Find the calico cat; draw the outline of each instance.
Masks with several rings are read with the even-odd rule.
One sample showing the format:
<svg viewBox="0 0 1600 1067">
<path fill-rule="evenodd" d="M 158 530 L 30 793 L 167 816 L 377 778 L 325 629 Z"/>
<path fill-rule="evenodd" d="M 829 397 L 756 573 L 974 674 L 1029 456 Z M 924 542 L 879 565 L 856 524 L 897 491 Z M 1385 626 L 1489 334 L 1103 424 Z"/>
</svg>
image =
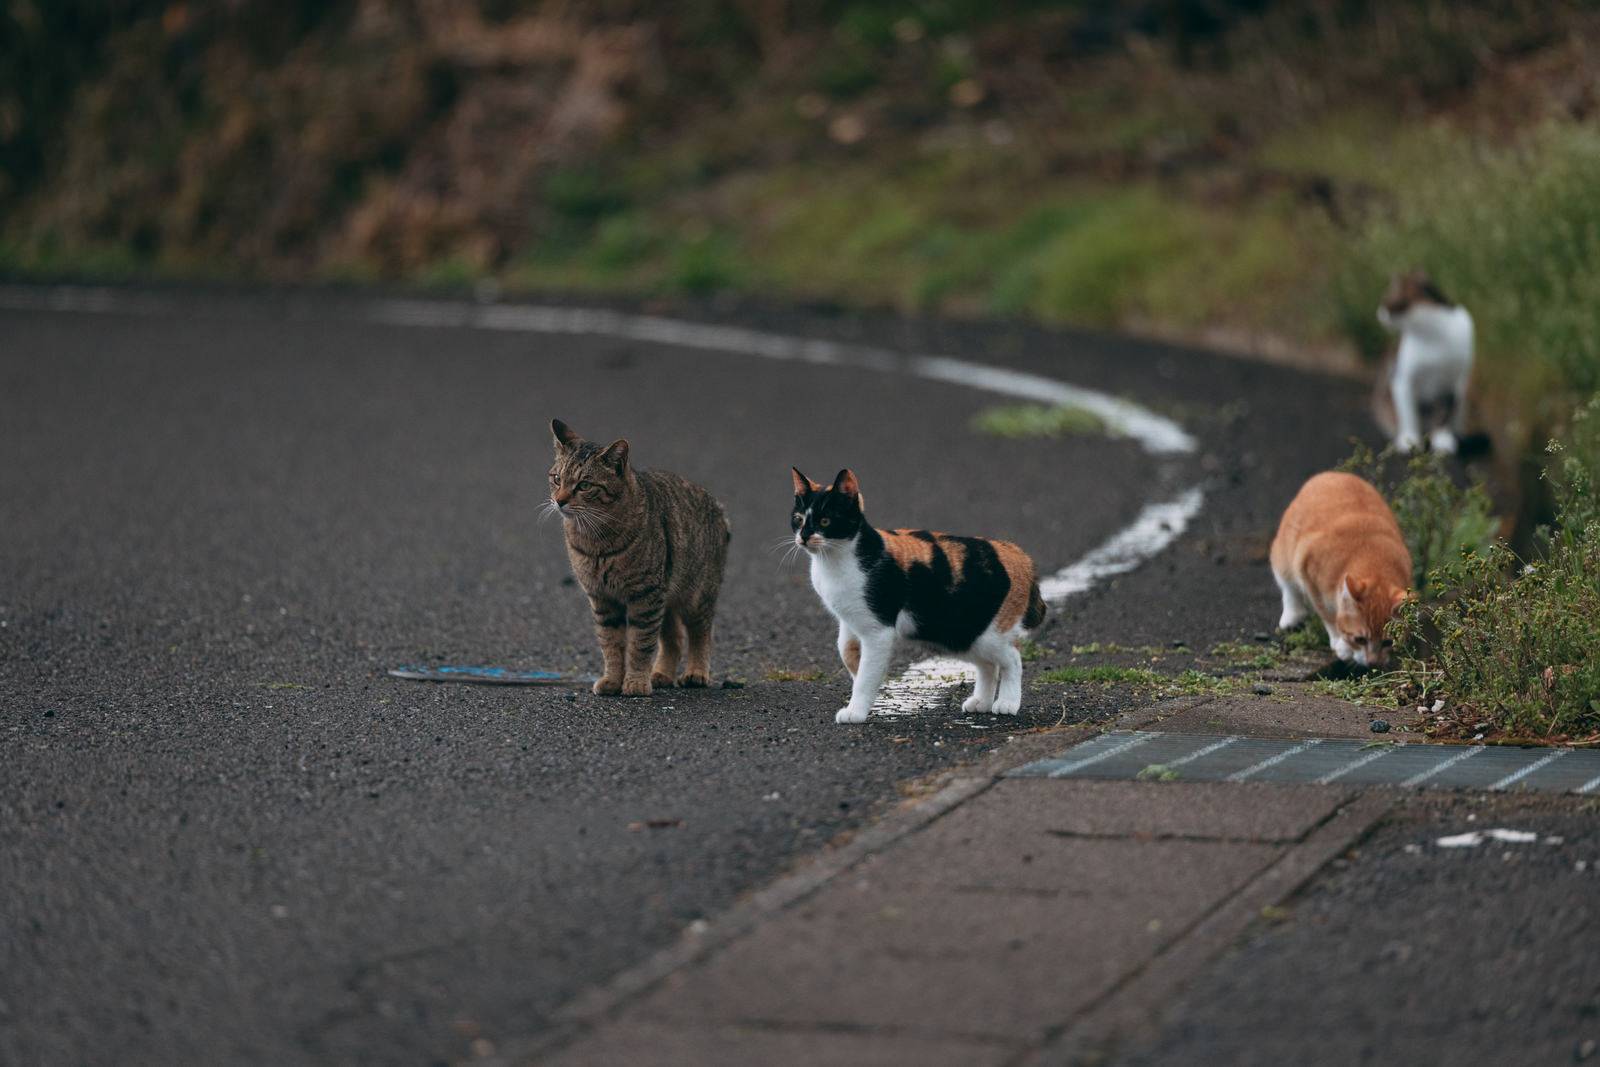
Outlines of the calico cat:
<svg viewBox="0 0 1600 1067">
<path fill-rule="evenodd" d="M 1270 551 L 1271 568 L 1283 596 L 1279 627 L 1287 632 L 1300 624 L 1312 607 L 1325 625 L 1332 648 L 1340 660 L 1368 667 L 1382 666 L 1392 651 L 1393 640 L 1385 634 L 1385 626 L 1408 595 L 1413 564 L 1392 511 L 1374 486 L 1353 474 L 1329 471 L 1309 478 L 1285 511 Z"/>
<path fill-rule="evenodd" d="M 676 683 L 689 688 L 709 684 L 713 617 L 724 572 L 730 529 L 721 504 L 705 489 L 669 472 L 633 469 L 626 439 L 603 446 L 585 440 L 559 420 L 552 420 L 556 460 L 550 471 L 550 507 L 561 514 L 568 553 L 575 577 L 588 596 L 604 661 L 604 673 L 592 688 L 600 695 L 648 696 L 654 687 L 670 688 L 686 645 L 687 665 Z"/>
<path fill-rule="evenodd" d="M 914 530 L 878 531 L 865 521 L 859 484 L 850 469 L 840 471 L 830 488 L 814 483 L 794 468 L 794 510 L 790 520 L 795 540 L 811 557 L 811 581 L 826 607 L 839 621 L 837 648 L 854 681 L 850 703 L 834 715 L 837 723 L 859 723 L 867 720 L 899 639 L 928 643 L 973 663 L 977 670 L 977 683 L 962 710 L 1015 715 L 1020 710 L 1022 667 L 1019 645 L 1024 630 L 1037 627 L 1047 614 L 1030 557 L 1008 542 Z"/>
<path fill-rule="evenodd" d="M 1401 334 L 1396 356 L 1379 381 L 1376 402 L 1378 421 L 1400 451 L 1408 452 L 1420 447 L 1425 431 L 1433 451 L 1456 453 L 1465 426 L 1468 388 L 1473 363 L 1474 323 L 1466 309 L 1450 301 L 1421 269 L 1394 275 L 1376 314 L 1384 326 Z"/>
</svg>

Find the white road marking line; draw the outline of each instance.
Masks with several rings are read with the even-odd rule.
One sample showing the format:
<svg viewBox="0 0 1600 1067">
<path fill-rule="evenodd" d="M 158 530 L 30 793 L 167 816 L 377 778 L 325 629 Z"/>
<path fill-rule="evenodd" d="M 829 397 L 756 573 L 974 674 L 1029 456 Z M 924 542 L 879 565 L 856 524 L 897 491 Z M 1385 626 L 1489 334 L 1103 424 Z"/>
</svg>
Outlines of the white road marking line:
<svg viewBox="0 0 1600 1067">
<path fill-rule="evenodd" d="M 1476 746 L 1445 759 L 1435 766 L 1399 783 L 1400 787 L 1408 787 L 1418 785 L 1435 776 L 1452 766 L 1462 761 L 1485 751 L 1485 746 Z"/>
<path fill-rule="evenodd" d="M 1056 608 L 1069 597 L 1086 591 L 1106 578 L 1131 571 L 1163 550 L 1180 536 L 1189 523 L 1199 512 L 1204 500 L 1203 491 L 1197 487 L 1188 490 L 1172 500 L 1146 506 L 1132 525 L 1107 540 L 1078 562 L 1040 580 L 1041 595 Z"/>
<path fill-rule="evenodd" d="M 1185 756 L 1169 761 L 1163 765 L 1169 769 L 1187 764 L 1232 744 L 1242 738 L 1231 736 L 1205 746 Z"/>
<path fill-rule="evenodd" d="M 1398 744 L 1394 747 L 1372 752 L 1345 765 L 1316 780 L 1313 784 L 1327 784 L 1359 768 L 1397 751 L 1406 746 Z"/>
<path fill-rule="evenodd" d="M 912 663 L 900 677 L 885 681 L 872 708 L 872 714 L 893 717 L 925 713 L 948 689 L 965 684 L 975 684 L 976 670 L 969 664 L 949 658 L 933 658 Z"/>
<path fill-rule="evenodd" d="M 1225 777 L 1224 781 L 1233 782 L 1241 782 L 1257 773 L 1311 748 L 1321 743 L 1321 739 L 1309 739 L 1284 751 Z"/>
<path fill-rule="evenodd" d="M 1600 787 L 1600 776 L 1597 776 L 1576 789 L 1574 792 L 1581 794 L 1589 793 Z"/>
<path fill-rule="evenodd" d="M 1497 791 L 1505 789 L 1511 785 L 1557 759 L 1568 754 L 1569 750 L 1555 750 L 1525 767 L 1493 783 L 1487 787 L 1491 791 Z"/>
<path fill-rule="evenodd" d="M 1047 777 L 1055 778 L 1062 777 L 1080 769 L 1113 757 L 1163 735 L 1152 732 L 1136 734 L 1133 738 L 1111 747 L 1097 754 L 1065 765 L 1050 772 Z"/>
</svg>

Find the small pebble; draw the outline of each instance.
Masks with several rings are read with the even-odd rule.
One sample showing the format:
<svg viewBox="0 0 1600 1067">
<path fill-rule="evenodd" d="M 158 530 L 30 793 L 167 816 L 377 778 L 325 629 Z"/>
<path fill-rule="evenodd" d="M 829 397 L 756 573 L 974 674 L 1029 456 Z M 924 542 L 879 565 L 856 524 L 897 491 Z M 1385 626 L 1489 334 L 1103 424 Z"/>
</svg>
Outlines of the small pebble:
<svg viewBox="0 0 1600 1067">
<path fill-rule="evenodd" d="M 1262 684 L 1257 684 L 1252 687 L 1251 693 L 1264 696 L 1272 695 L 1274 691 L 1270 685 Z"/>
<path fill-rule="evenodd" d="M 1382 733 L 1387 732 L 1390 728 L 1390 724 L 1385 719 L 1376 719 L 1371 721 L 1370 726 L 1370 730 L 1375 733 Z"/>
</svg>

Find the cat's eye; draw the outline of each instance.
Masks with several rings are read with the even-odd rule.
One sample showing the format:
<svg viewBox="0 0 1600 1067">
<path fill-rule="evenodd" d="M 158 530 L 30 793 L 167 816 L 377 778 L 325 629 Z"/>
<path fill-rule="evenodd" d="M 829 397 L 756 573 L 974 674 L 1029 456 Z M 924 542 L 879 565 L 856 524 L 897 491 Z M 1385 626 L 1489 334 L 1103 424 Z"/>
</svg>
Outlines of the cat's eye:
<svg viewBox="0 0 1600 1067">
<path fill-rule="evenodd" d="M 830 525 L 831 520 L 827 518 L 821 518 L 819 525 L 825 528 Z"/>
<path fill-rule="evenodd" d="M 1386 639 L 1388 638 L 1382 640 L 1381 645 L 1386 648 L 1393 646 L 1394 642 L 1392 639 Z"/>
<path fill-rule="evenodd" d="M 578 482 L 577 490 L 582 491 L 587 491 L 595 487 L 593 483 L 586 480 Z"/>
<path fill-rule="evenodd" d="M 795 512 L 792 517 L 794 522 L 804 522 L 804 517 L 803 513 L 799 512 Z"/>
<path fill-rule="evenodd" d="M 1365 646 L 1368 642 L 1368 638 L 1363 635 L 1361 636 L 1356 636 L 1353 640 L 1354 644 Z"/>
</svg>

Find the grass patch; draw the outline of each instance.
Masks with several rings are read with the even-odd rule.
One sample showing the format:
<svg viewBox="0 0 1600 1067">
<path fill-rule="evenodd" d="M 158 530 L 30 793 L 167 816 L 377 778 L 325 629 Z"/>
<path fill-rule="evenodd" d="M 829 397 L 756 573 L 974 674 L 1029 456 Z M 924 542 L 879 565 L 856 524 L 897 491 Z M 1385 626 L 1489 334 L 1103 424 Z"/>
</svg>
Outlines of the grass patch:
<svg viewBox="0 0 1600 1067">
<path fill-rule="evenodd" d="M 1024 438 L 1098 435 L 1105 432 L 1105 421 L 1097 414 L 1085 408 L 1067 405 L 1030 405 L 993 406 L 974 415 L 969 425 L 976 433 L 1011 439 Z"/>
<path fill-rule="evenodd" d="M 1053 654 L 1054 650 L 1038 644 L 1032 637 L 1024 637 L 1019 650 L 1023 662 L 1033 662 Z"/>
<path fill-rule="evenodd" d="M 1600 130 L 1576 125 L 1550 125 L 1520 145 L 1487 152 L 1440 146 L 1443 155 L 1410 186 L 1394 211 L 1371 222 L 1345 250 L 1331 286 L 1336 313 L 1348 336 L 1372 355 L 1389 343 L 1374 319 L 1375 299 L 1390 272 L 1408 265 L 1424 265 L 1449 295 L 1472 311 L 1477 328 L 1477 394 L 1482 404 L 1521 421 L 1524 434 L 1537 435 L 1559 425 L 1576 401 L 1600 389 L 1600 300 L 1600 219 Z"/>
<path fill-rule="evenodd" d="M 1148 669 L 1106 665 L 1083 667 L 1066 667 L 1042 672 L 1035 677 L 1038 682 L 1056 684 L 1100 684 L 1106 686 L 1121 684 L 1128 684 L 1152 687 L 1161 684 L 1164 680 L 1162 676 Z"/>
<path fill-rule="evenodd" d="M 1112 642 L 1102 642 L 1096 641 L 1082 645 L 1075 645 L 1070 649 L 1074 655 L 1091 654 L 1142 654 L 1155 655 L 1163 653 L 1165 649 L 1159 646 L 1127 646 Z"/>
<path fill-rule="evenodd" d="M 1267 647 L 1254 643 L 1229 641 L 1220 643 L 1212 648 L 1208 655 L 1226 660 L 1230 665 L 1250 667 L 1260 670 L 1270 670 L 1282 665 L 1285 658 L 1283 653 L 1272 647 Z"/>
<path fill-rule="evenodd" d="M 1096 684 L 1106 687 L 1117 685 L 1129 685 L 1170 695 L 1223 695 L 1240 691 L 1246 683 L 1240 679 L 1220 677 L 1192 669 L 1173 676 L 1143 668 L 1108 665 L 1067 667 L 1039 673 L 1034 681 L 1041 683 L 1082 685 Z"/>
<path fill-rule="evenodd" d="M 1313 614 L 1300 626 L 1284 635 L 1284 643 L 1286 650 L 1292 653 L 1328 650 L 1331 648 L 1325 628 L 1318 618 Z"/>
<path fill-rule="evenodd" d="M 764 672 L 763 677 L 765 681 L 782 683 L 791 682 L 807 682 L 824 681 L 831 677 L 829 672 L 819 669 L 814 669 L 807 671 L 800 671 L 781 668 L 767 668 Z"/>
</svg>

